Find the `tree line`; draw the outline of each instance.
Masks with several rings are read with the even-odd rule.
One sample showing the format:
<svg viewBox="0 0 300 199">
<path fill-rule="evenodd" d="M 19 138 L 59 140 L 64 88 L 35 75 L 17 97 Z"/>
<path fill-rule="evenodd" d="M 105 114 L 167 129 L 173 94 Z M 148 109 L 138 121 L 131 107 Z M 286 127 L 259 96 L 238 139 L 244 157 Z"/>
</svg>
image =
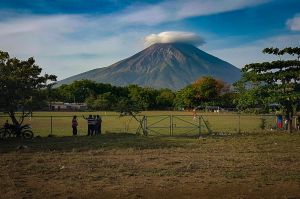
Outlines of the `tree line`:
<svg viewBox="0 0 300 199">
<path fill-rule="evenodd" d="M 58 101 L 69 102 L 86 103 L 90 110 L 114 110 L 121 100 L 126 100 L 135 103 L 143 110 L 170 110 L 186 108 L 193 108 L 197 106 L 213 105 L 217 106 L 230 107 L 234 106 L 233 100 L 234 92 L 231 90 L 229 85 L 221 81 L 208 76 L 206 76 L 199 79 L 193 83 L 178 91 L 173 91 L 169 89 L 156 89 L 148 87 L 141 87 L 137 85 L 131 85 L 122 87 L 109 84 L 97 83 L 90 80 L 79 80 L 67 85 L 62 85 L 59 87 L 45 90 L 45 95 L 48 96 L 48 101 Z"/>
</svg>

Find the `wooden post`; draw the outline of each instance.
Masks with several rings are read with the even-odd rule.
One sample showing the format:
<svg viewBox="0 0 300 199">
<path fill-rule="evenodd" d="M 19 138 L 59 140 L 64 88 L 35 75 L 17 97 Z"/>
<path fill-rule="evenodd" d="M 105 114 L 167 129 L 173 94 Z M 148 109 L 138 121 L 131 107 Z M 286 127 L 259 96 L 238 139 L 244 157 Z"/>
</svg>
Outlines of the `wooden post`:
<svg viewBox="0 0 300 199">
<path fill-rule="evenodd" d="M 170 137 L 172 134 L 172 124 L 173 126 L 172 121 L 172 115 L 169 115 L 169 127 Z"/>
<path fill-rule="evenodd" d="M 201 134 L 201 116 L 198 116 L 198 122 L 199 128 L 198 126 L 199 130 L 199 137 Z"/>
<path fill-rule="evenodd" d="M 240 133 L 240 113 L 238 116 L 238 133 Z"/>
<path fill-rule="evenodd" d="M 173 120 L 174 122 L 173 117 L 173 115 L 171 115 L 171 136 L 173 136 L 174 132 L 173 126 L 174 126 Z"/>
<path fill-rule="evenodd" d="M 54 116 L 51 116 L 51 125 L 50 129 L 51 128 L 50 133 L 52 136 L 52 129 L 53 121 L 52 117 Z"/>
</svg>

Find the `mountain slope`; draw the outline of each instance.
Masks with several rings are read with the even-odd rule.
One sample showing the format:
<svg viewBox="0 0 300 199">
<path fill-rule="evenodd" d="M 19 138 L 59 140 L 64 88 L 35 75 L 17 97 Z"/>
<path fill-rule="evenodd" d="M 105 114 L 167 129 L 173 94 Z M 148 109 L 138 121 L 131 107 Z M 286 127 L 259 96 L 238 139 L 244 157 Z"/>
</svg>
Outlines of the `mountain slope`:
<svg viewBox="0 0 300 199">
<path fill-rule="evenodd" d="M 70 83 L 76 80 L 85 79 L 95 80 L 96 82 L 109 83 L 114 85 L 123 86 L 130 84 L 136 84 L 141 86 L 145 86 L 157 88 L 168 88 L 176 90 L 180 89 L 193 82 L 200 77 L 209 75 L 229 83 L 233 83 L 240 78 L 240 70 L 232 65 L 197 48 L 189 44 L 177 43 L 163 43 L 155 44 L 128 58 L 120 61 L 108 67 L 96 69 L 79 74 L 58 82 L 62 84 Z"/>
</svg>

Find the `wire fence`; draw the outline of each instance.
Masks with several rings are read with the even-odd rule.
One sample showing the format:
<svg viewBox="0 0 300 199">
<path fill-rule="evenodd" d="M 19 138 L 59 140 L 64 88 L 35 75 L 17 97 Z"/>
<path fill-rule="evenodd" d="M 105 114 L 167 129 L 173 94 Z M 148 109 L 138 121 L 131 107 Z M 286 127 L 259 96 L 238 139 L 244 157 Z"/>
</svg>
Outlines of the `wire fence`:
<svg viewBox="0 0 300 199">
<path fill-rule="evenodd" d="M 140 120 L 144 117 L 143 124 L 147 130 L 149 135 L 187 136 L 194 136 L 211 133 L 220 134 L 252 133 L 274 131 L 281 131 L 285 129 L 278 129 L 276 123 L 276 116 L 272 115 L 254 115 L 232 114 L 203 114 L 195 116 L 187 115 L 141 115 L 137 116 Z M 72 116 L 61 116 L 56 115 L 52 116 L 36 116 L 26 117 L 23 124 L 30 124 L 35 136 L 46 136 L 50 135 L 63 136 L 68 136 L 72 135 L 72 128 L 71 126 Z M 119 117 L 118 115 L 101 115 L 102 119 L 102 133 L 137 133 L 140 123 L 130 116 Z M 87 121 L 82 117 L 78 117 L 78 135 L 87 135 Z M 9 117 L 5 115 L 0 115 L 0 125 L 4 124 L 6 120 L 9 120 Z M 296 129 L 296 116 L 293 119 L 293 128 Z"/>
</svg>

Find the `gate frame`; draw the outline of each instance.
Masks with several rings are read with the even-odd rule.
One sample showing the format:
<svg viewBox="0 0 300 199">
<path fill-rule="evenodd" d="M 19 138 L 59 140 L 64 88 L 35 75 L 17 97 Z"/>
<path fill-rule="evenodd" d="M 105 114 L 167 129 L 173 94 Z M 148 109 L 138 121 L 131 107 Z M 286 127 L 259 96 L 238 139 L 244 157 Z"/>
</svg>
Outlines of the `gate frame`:
<svg viewBox="0 0 300 199">
<path fill-rule="evenodd" d="M 153 129 L 161 128 L 160 129 L 162 128 L 167 129 L 168 127 L 170 134 L 168 135 L 172 136 L 173 135 L 172 128 L 172 116 L 170 115 L 156 115 L 158 116 L 154 115 L 156 116 L 145 116 L 145 124 L 146 130 L 149 130 L 149 132 L 153 132 L 160 135 L 163 135 L 158 132 Z M 148 118 L 150 117 L 163 117 L 163 118 L 155 122 L 150 124 L 149 126 L 148 122 Z M 159 123 L 167 119 L 168 119 L 169 119 L 169 126 L 154 126 L 154 125 Z"/>
<path fill-rule="evenodd" d="M 191 122 L 181 118 L 179 117 L 185 116 L 185 117 L 189 115 L 155 115 L 153 116 L 145 116 L 145 124 L 146 130 L 150 132 L 154 132 L 155 134 L 162 135 L 162 134 L 155 130 L 153 129 L 169 129 L 169 134 L 170 136 L 174 136 L 174 129 L 189 129 L 189 130 L 184 132 L 185 134 L 190 132 L 196 129 L 198 129 L 198 135 L 200 136 L 202 132 L 202 127 L 205 127 L 208 131 L 210 133 L 212 132 L 207 123 L 204 119 L 202 115 L 197 116 L 198 122 L 197 124 Z M 175 122 L 174 124 L 174 119 L 177 119 L 185 123 L 186 124 L 190 124 L 187 126 L 188 125 L 178 127 L 177 128 Z M 163 117 L 161 119 L 150 124 L 148 122 L 148 118 L 150 117 L 154 118 L 157 117 Z M 163 121 L 167 120 L 168 118 L 169 122 L 169 125 L 160 126 L 156 126 L 154 125 L 158 124 Z"/>
</svg>

